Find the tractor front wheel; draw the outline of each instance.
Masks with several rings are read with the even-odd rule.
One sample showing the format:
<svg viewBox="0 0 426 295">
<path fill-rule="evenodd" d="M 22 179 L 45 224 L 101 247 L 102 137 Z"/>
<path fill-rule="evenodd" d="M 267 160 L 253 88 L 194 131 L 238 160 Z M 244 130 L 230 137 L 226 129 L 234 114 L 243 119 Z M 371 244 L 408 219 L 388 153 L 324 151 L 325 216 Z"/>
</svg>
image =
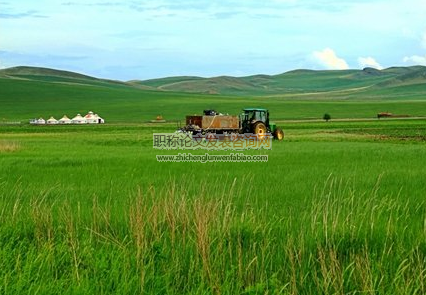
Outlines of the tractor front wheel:
<svg viewBox="0 0 426 295">
<path fill-rule="evenodd" d="M 281 128 L 277 128 L 274 133 L 274 138 L 279 141 L 282 141 L 284 137 L 284 133 L 282 129 Z"/>
</svg>

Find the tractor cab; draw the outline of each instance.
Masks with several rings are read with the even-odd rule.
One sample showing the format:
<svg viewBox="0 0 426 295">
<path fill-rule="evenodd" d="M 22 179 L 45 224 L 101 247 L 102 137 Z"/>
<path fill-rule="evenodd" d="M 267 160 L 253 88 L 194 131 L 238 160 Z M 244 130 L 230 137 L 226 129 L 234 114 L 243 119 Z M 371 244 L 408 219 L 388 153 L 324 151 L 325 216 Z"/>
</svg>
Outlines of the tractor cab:
<svg viewBox="0 0 426 295">
<path fill-rule="evenodd" d="M 260 124 L 260 123 L 264 125 L 265 129 L 268 129 L 269 123 L 269 113 L 267 109 L 255 108 L 246 108 L 248 109 L 243 109 L 243 111 L 241 115 L 240 114 L 240 119 L 242 130 L 245 133 L 250 133 L 254 131 L 254 127 L 256 124 Z"/>
<path fill-rule="evenodd" d="M 283 132 L 280 128 L 276 128 L 276 124 L 269 121 L 269 110 L 262 108 L 247 108 L 243 110 L 240 116 L 241 129 L 243 133 L 252 133 L 256 134 L 260 136 L 264 136 L 268 133 L 272 134 L 277 140 L 282 140 L 284 136 Z"/>
</svg>

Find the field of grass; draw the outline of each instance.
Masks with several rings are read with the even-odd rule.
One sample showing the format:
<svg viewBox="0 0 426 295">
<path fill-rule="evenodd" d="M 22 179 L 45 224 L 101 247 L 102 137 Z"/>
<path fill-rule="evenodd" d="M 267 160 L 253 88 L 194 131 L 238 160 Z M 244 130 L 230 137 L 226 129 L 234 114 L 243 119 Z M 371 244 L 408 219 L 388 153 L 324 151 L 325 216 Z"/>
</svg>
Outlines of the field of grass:
<svg viewBox="0 0 426 295">
<path fill-rule="evenodd" d="M 47 82 L 4 79 L 0 79 L 0 121 L 18 121 L 27 122 L 32 118 L 55 116 L 58 120 L 66 113 L 70 118 L 78 113 L 84 114 L 91 110 L 100 114 L 109 123 L 130 122 L 138 123 L 153 119 L 160 114 L 167 120 L 182 120 L 187 114 L 199 114 L 205 109 L 214 109 L 236 115 L 245 107 L 265 107 L 270 109 L 272 120 L 292 119 L 321 118 L 325 112 L 329 113 L 334 118 L 374 118 L 378 112 L 386 112 L 414 116 L 426 116 L 426 99 L 418 99 L 419 95 L 425 92 L 424 86 L 419 88 L 413 87 L 412 93 L 408 92 L 404 97 L 396 92 L 391 100 L 388 96 L 377 93 L 373 95 L 369 92 L 360 94 L 355 98 L 356 94 L 350 92 L 344 93 L 288 94 L 279 96 L 263 97 L 249 97 L 206 95 L 150 91 L 131 88 L 118 84 L 108 84 L 108 88 L 104 86 L 66 84 Z"/>
<path fill-rule="evenodd" d="M 196 77 L 179 77 L 131 82 L 109 81 L 63 71 L 26 67 L 0 70 L 0 294 L 365 294 L 426 294 L 426 122 L 425 67 L 392 68 L 381 71 L 295 71 L 276 76 L 222 77 L 207 79 Z M 250 155 L 268 155 L 270 161 L 261 163 L 226 162 L 206 163 L 187 162 L 183 163 L 157 162 L 156 155 L 175 154 L 179 152 L 153 150 L 152 132 L 173 132 L 184 116 L 210 109 L 237 114 L 245 107 L 266 107 L 285 133 L 285 141 L 273 143 L 272 150 L 252 150 L 243 152 Z M 95 126 L 31 126 L 25 123 L 31 118 L 83 114 L 90 110 L 99 113 L 108 124 Z M 379 112 L 409 115 L 410 119 L 374 119 Z M 160 115 L 170 122 L 163 124 L 144 123 Z M 321 118 L 325 112 L 332 116 L 331 122 L 309 120 Z M 4 123 L 22 120 L 25 124 L 13 126 Z M 229 151 L 209 151 L 210 154 L 230 154 Z M 192 153 L 203 154 L 207 151 L 199 150 Z"/>
<path fill-rule="evenodd" d="M 20 67 L 0 70 L 0 123 L 4 121 L 18 121 L 27 122 L 32 118 L 55 116 L 59 118 L 66 114 L 71 117 L 79 113 L 83 114 L 91 110 L 97 112 L 110 123 L 129 122 L 139 123 L 153 119 L 160 114 L 167 120 L 181 120 L 185 115 L 200 113 L 204 109 L 214 109 L 236 115 L 245 107 L 268 107 L 271 111 L 271 115 L 274 120 L 292 119 L 321 119 L 324 113 L 328 113 L 334 118 L 374 118 L 378 112 L 389 112 L 400 115 L 419 116 L 426 116 L 426 67 L 391 68 L 380 71 L 369 70 L 325 71 L 315 71 L 299 70 L 273 76 L 261 75 L 246 77 L 220 77 L 205 79 L 197 77 L 175 77 L 145 81 L 122 82 L 99 79 L 74 73 L 41 68 Z M 216 94 L 206 94 L 211 87 Z"/>
<path fill-rule="evenodd" d="M 381 121 L 312 123 L 282 122 L 287 138 L 282 142 L 274 142 L 272 150 L 246 151 L 245 154 L 268 154 L 268 163 L 158 163 L 155 154 L 176 154 L 176 151 L 157 151 L 152 148 L 152 132 L 173 132 L 174 124 L 109 124 L 97 126 L 0 126 L 0 294 L 80 293 L 85 294 L 335 294 L 424 294 L 426 290 L 426 203 L 426 124 L 424 120 L 385 120 Z M 230 154 L 223 151 L 210 154 Z"/>
</svg>

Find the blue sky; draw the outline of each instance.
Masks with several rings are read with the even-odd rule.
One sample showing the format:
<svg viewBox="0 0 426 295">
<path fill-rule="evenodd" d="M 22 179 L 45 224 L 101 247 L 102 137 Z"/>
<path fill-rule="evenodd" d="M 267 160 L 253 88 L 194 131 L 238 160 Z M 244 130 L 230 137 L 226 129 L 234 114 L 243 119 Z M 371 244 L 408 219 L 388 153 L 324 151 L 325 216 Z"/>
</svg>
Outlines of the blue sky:
<svg viewBox="0 0 426 295">
<path fill-rule="evenodd" d="M 211 76 L 226 75 L 276 74 L 299 68 L 316 69 L 338 69 L 371 67 L 382 68 L 393 66 L 426 65 L 426 0 L 266 0 L 261 1 L 249 0 L 159 0 L 153 1 L 83 0 L 13 0 L 0 0 L 0 68 L 22 65 L 49 67 L 74 71 L 105 78 L 124 80 L 183 75 Z"/>
</svg>

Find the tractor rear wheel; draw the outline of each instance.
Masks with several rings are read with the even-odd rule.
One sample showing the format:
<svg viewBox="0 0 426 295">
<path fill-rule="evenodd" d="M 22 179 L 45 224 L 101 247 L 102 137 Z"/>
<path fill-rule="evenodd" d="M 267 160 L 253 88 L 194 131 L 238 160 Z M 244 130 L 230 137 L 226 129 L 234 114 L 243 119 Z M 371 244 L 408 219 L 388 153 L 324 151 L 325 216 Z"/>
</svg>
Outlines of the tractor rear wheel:
<svg viewBox="0 0 426 295">
<path fill-rule="evenodd" d="M 284 137 L 284 133 L 282 129 L 281 128 L 277 128 L 274 133 L 274 138 L 279 141 L 282 141 Z"/>
<path fill-rule="evenodd" d="M 258 139 L 262 139 L 266 136 L 267 130 L 267 129 L 264 123 L 262 122 L 258 122 L 254 125 L 253 129 L 253 133 L 257 135 L 258 137 Z"/>
</svg>

